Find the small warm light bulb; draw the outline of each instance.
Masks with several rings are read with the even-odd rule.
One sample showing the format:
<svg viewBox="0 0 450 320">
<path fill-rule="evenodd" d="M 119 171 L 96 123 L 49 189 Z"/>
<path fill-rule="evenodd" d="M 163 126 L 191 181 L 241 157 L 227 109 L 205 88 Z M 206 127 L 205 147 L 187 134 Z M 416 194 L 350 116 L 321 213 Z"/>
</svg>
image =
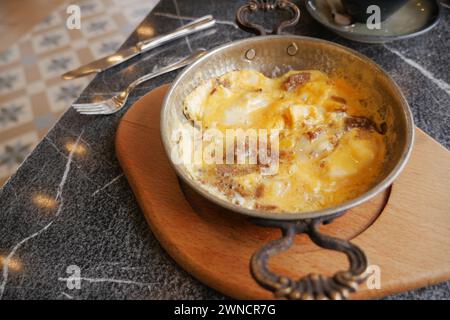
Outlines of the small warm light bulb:
<svg viewBox="0 0 450 320">
<path fill-rule="evenodd" d="M 12 271 L 17 271 L 21 270 L 22 266 L 21 262 L 17 259 L 13 258 L 10 258 L 8 262 L 6 256 L 1 256 L 0 254 L 0 265 L 2 265 L 2 266 L 7 262 L 8 269 Z"/>
<path fill-rule="evenodd" d="M 108 62 L 113 62 L 111 63 L 119 62 L 123 60 L 123 55 L 119 54 L 116 54 L 112 55 L 107 58 Z"/>
<path fill-rule="evenodd" d="M 153 37 L 155 34 L 155 29 L 151 26 L 143 25 L 139 27 L 138 28 L 136 31 L 138 33 L 139 37 L 143 39 L 147 39 Z"/>
<path fill-rule="evenodd" d="M 37 206 L 42 208 L 46 208 L 51 209 L 56 207 L 57 203 L 57 202 L 54 198 L 49 196 L 45 194 L 36 194 L 33 198 L 33 203 Z"/>
<path fill-rule="evenodd" d="M 70 142 L 69 142 L 65 144 L 65 147 L 67 151 L 72 152 L 75 154 L 79 155 L 83 155 L 86 151 L 86 147 L 80 143 Z"/>
</svg>

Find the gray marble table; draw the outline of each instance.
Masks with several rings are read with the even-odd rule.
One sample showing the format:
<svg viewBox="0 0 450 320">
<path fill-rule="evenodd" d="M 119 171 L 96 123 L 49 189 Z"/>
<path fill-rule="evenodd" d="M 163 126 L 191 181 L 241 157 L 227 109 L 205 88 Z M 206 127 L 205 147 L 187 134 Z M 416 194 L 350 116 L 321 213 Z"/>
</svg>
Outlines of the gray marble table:
<svg viewBox="0 0 450 320">
<path fill-rule="evenodd" d="M 148 228 L 116 159 L 114 148 L 115 131 L 123 113 L 105 117 L 82 116 L 70 109 L 63 116 L 22 165 L 18 171 L 0 191 L 0 298 L 7 299 L 158 299 L 162 298 L 185 299 L 223 299 L 223 295 L 201 284 L 175 264 L 160 246 Z M 304 10 L 300 24 L 287 32 L 322 38 L 348 46 L 368 56 L 384 67 L 402 88 L 413 110 L 416 124 L 448 148 L 450 144 L 450 74 L 449 70 L 450 52 L 450 10 L 444 7 L 441 22 L 431 32 L 413 39 L 382 45 L 359 44 L 339 38 L 318 25 Z M 126 64 L 99 74 L 79 97 L 79 102 L 88 101 L 95 96 L 108 96 L 122 88 L 138 76 L 187 54 L 197 47 L 211 48 L 238 39 L 251 36 L 234 25 L 234 13 L 242 1 L 223 1 L 201 0 L 191 1 L 163 0 L 131 35 L 124 45 L 135 43 L 153 30 L 159 33 L 168 31 L 199 16 L 212 13 L 218 20 L 218 26 L 213 31 L 183 39 L 134 59 Z M 388 299 L 450 299 L 450 281 L 394 296 Z M 173 80 L 177 72 L 150 81 L 133 92 L 128 106 L 153 88 Z M 71 281 L 67 282 L 68 277 L 79 277 L 80 283 Z"/>
</svg>

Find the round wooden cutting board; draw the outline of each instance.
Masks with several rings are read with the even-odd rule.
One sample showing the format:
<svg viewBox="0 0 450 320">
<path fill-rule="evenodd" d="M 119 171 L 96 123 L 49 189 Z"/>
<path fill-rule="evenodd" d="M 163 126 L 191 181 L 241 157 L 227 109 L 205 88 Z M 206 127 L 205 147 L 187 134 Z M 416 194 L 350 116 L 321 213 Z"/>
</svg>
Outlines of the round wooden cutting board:
<svg viewBox="0 0 450 320">
<path fill-rule="evenodd" d="M 177 263 L 203 283 L 231 297 L 241 299 L 269 299 L 273 297 L 271 293 L 261 288 L 253 279 L 249 270 L 249 260 L 253 253 L 266 242 L 281 236 L 279 230 L 255 226 L 243 217 L 226 211 L 207 201 L 185 185 L 181 185 L 170 165 L 161 143 L 159 128 L 159 116 L 161 104 L 168 87 L 164 85 L 145 95 L 128 110 L 118 128 L 116 139 L 117 156 L 151 229 L 162 245 Z M 380 270 L 380 288 L 368 288 L 365 283 L 352 298 L 368 298 L 377 297 L 441 281 L 450 278 L 450 225 L 449 202 L 446 195 L 450 187 L 450 153 L 418 129 L 412 158 L 404 172 L 391 188 L 370 201 L 352 210 L 321 229 L 325 233 L 347 239 L 351 239 L 365 251 L 371 264 Z M 270 266 L 274 271 L 296 278 L 312 272 L 328 275 L 347 268 L 347 263 L 344 255 L 318 248 L 304 235 L 299 235 L 292 249 L 272 259 Z"/>
</svg>

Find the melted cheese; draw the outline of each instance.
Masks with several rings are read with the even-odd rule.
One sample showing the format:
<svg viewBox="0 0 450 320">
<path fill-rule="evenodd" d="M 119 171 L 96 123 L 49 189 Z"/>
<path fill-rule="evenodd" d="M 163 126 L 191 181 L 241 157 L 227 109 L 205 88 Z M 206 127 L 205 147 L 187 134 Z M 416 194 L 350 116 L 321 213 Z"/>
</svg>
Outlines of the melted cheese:
<svg viewBox="0 0 450 320">
<path fill-rule="evenodd" d="M 208 190 L 242 206 L 284 212 L 298 212 L 316 210 L 336 205 L 356 197 L 368 190 L 378 180 L 386 153 L 385 137 L 372 128 L 348 128 L 345 124 L 345 119 L 352 116 L 366 117 L 370 119 L 377 119 L 377 106 L 367 104 L 371 97 L 369 90 L 353 87 L 343 79 L 332 79 L 322 72 L 313 70 L 301 71 L 308 74 L 307 80 L 288 88 L 284 85 L 290 77 L 301 72 L 292 71 L 276 79 L 268 78 L 253 69 L 230 72 L 216 79 L 211 79 L 198 87 L 184 100 L 184 112 L 188 118 L 201 123 L 204 129 L 215 128 L 225 133 L 227 129 L 280 129 L 279 144 L 279 165 L 276 174 L 262 175 L 259 164 L 234 164 L 232 169 L 222 164 L 203 163 L 194 171 L 194 175 Z"/>
</svg>

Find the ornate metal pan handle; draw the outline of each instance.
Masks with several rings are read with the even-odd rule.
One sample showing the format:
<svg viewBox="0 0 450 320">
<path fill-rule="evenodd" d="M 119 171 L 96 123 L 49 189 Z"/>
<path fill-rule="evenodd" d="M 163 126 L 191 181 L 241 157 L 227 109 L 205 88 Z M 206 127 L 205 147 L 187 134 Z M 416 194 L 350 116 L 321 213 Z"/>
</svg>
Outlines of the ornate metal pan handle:
<svg viewBox="0 0 450 320">
<path fill-rule="evenodd" d="M 274 292 L 275 296 L 279 298 L 294 299 L 302 300 L 307 299 L 346 299 L 350 293 L 355 292 L 362 281 L 366 278 L 367 260 L 363 251 L 358 247 L 348 241 L 328 236 L 319 232 L 318 228 L 321 223 L 330 223 L 330 218 L 319 218 L 289 222 L 269 220 L 257 220 L 256 223 L 267 227 L 278 227 L 282 229 L 283 233 L 283 237 L 279 239 L 269 242 L 256 252 L 252 257 L 250 267 L 253 276 L 258 283 L 265 288 Z M 300 233 L 304 233 L 308 235 L 314 243 L 323 248 L 339 251 L 346 254 L 350 265 L 348 271 L 339 271 L 329 278 L 316 274 L 309 274 L 296 281 L 285 276 L 278 275 L 269 270 L 268 265 L 268 261 L 271 257 L 289 249 L 293 244 L 295 236 Z M 333 219 L 341 213 L 331 217 Z"/>
<path fill-rule="evenodd" d="M 284 28 L 296 25 L 298 23 L 300 16 L 300 11 L 298 7 L 290 1 L 286 0 L 252 0 L 239 8 L 236 15 L 236 19 L 238 23 L 242 26 L 246 28 L 255 30 L 261 35 L 266 35 L 266 31 L 263 26 L 249 21 L 248 17 L 249 13 L 255 12 L 261 10 L 265 11 L 276 10 L 285 10 L 290 11 L 292 15 L 292 19 L 285 21 L 281 22 L 276 29 L 276 34 L 280 34 Z"/>
</svg>

